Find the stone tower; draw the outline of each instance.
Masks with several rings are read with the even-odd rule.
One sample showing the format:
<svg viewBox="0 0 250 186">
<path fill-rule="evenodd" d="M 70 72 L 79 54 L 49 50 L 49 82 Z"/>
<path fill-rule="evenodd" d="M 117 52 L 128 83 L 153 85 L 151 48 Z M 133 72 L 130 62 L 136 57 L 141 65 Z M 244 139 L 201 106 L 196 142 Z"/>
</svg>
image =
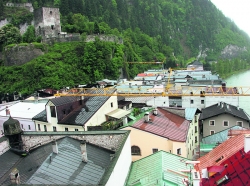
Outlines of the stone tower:
<svg viewBox="0 0 250 186">
<path fill-rule="evenodd" d="M 21 133 L 23 132 L 20 126 L 20 124 L 18 120 L 14 119 L 10 116 L 8 120 L 3 123 L 4 135 L 9 138 L 9 143 L 12 148 L 22 150 L 22 144 Z"/>
<path fill-rule="evenodd" d="M 42 7 L 34 11 L 34 25 L 37 37 L 38 36 L 42 36 L 43 39 L 49 38 L 58 37 L 61 31 L 60 16 L 59 8 L 52 8 L 46 7 Z"/>
</svg>

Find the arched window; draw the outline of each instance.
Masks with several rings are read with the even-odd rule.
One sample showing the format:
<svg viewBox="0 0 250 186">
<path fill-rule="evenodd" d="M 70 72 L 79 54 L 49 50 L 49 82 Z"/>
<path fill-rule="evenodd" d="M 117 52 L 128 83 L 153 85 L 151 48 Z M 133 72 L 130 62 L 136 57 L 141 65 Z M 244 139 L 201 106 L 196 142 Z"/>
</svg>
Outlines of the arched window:
<svg viewBox="0 0 250 186">
<path fill-rule="evenodd" d="M 132 146 L 131 149 L 131 154 L 134 155 L 141 155 L 141 151 L 139 147 L 137 146 Z"/>
</svg>

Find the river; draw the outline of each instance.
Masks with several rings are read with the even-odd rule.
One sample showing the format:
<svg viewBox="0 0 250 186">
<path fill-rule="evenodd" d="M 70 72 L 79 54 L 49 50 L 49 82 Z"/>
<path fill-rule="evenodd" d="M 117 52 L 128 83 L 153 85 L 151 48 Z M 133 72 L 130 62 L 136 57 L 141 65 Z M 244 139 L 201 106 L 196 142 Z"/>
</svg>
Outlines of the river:
<svg viewBox="0 0 250 186">
<path fill-rule="evenodd" d="M 250 87 L 250 70 L 237 74 L 233 75 L 226 79 L 225 78 L 226 84 L 227 86 L 232 87 Z M 250 116 L 250 95 L 249 97 L 245 97 L 241 96 L 239 98 L 239 107 L 245 110 L 245 112 L 249 114 Z"/>
</svg>

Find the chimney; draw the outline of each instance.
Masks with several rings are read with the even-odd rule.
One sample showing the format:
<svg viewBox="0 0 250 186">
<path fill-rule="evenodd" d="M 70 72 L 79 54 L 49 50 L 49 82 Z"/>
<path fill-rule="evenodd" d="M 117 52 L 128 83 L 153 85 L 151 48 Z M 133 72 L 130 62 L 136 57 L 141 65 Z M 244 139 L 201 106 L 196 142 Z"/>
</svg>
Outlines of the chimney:
<svg viewBox="0 0 250 186">
<path fill-rule="evenodd" d="M 86 140 L 82 140 L 80 143 L 81 152 L 82 158 L 82 162 L 86 162 L 86 164 L 88 160 L 87 157 L 87 153 L 86 144 Z"/>
<path fill-rule="evenodd" d="M 158 114 L 157 109 L 156 107 L 153 111 L 153 114 L 156 116 Z"/>
<path fill-rule="evenodd" d="M 110 154 L 110 161 L 112 161 L 115 156 L 115 154 Z"/>
<path fill-rule="evenodd" d="M 10 109 L 9 111 L 8 106 L 6 106 L 6 116 L 10 116 Z"/>
<path fill-rule="evenodd" d="M 244 145 L 244 149 L 245 153 L 249 152 L 250 150 L 250 134 L 246 134 L 245 137 Z"/>
<path fill-rule="evenodd" d="M 193 171 L 192 174 L 193 182 L 193 186 L 200 186 L 200 176 L 199 172 L 195 171 Z"/>
<path fill-rule="evenodd" d="M 149 113 L 147 111 L 144 115 L 145 122 L 149 122 Z"/>
<path fill-rule="evenodd" d="M 52 143 L 52 145 L 53 153 L 58 154 L 58 146 L 56 141 L 54 140 Z"/>
<path fill-rule="evenodd" d="M 19 171 L 15 168 L 11 171 L 10 175 L 10 179 L 12 184 L 20 184 L 20 176 Z"/>
</svg>

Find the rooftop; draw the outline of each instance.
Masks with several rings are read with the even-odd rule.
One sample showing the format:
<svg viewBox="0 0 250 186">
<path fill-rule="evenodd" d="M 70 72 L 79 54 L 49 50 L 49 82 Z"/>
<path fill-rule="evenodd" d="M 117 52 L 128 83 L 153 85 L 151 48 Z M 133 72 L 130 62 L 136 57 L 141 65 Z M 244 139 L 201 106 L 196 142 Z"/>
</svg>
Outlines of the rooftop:
<svg viewBox="0 0 250 186">
<path fill-rule="evenodd" d="M 202 112 L 199 119 L 201 120 L 210 118 L 216 116 L 217 116 L 221 114 L 229 114 L 237 117 L 248 121 L 250 120 L 248 115 L 244 112 L 244 110 L 238 107 L 222 102 L 220 102 L 220 103 L 212 105 L 206 108 L 202 109 Z"/>
<path fill-rule="evenodd" d="M 150 114 L 150 120 L 149 122 L 145 122 L 145 118 L 143 117 L 132 125 L 132 127 L 141 130 L 161 136 L 171 140 L 185 142 L 186 140 L 189 127 L 189 121 L 185 120 L 186 119 L 177 115 L 167 111 L 161 108 L 157 108 L 158 112 L 157 116 Z"/>
<path fill-rule="evenodd" d="M 146 157 L 136 161 L 132 163 L 129 176 L 128 177 L 126 185 L 128 186 L 132 185 L 136 185 L 136 183 L 139 185 L 149 186 L 156 185 L 183 185 L 182 179 L 185 178 L 190 178 L 188 174 L 180 171 L 181 169 L 184 170 L 189 169 L 194 167 L 191 165 L 186 166 L 185 161 L 189 160 L 173 154 L 165 152 L 166 151 L 159 151 L 147 157 Z"/>
<path fill-rule="evenodd" d="M 35 148 L 31 148 L 30 152 L 26 157 L 22 157 L 9 150 L 0 156 L 0 185 L 10 185 L 10 179 L 9 174 L 13 168 L 18 168 L 21 180 L 21 184 L 30 184 L 34 185 L 39 184 L 48 185 L 46 184 L 65 185 L 105 185 L 111 174 L 114 168 L 126 141 L 129 135 L 130 131 L 92 131 L 90 132 L 24 132 L 23 137 L 26 146 L 36 141 L 43 144 L 42 145 L 36 144 Z M 87 143 L 86 145 L 88 162 L 86 163 L 82 161 L 80 142 L 84 138 Z M 53 153 L 52 144 L 53 139 L 57 139 L 58 149 L 59 153 L 57 154 Z M 115 154 L 114 158 L 110 160 L 110 154 Z M 32 139 L 31 141 L 26 141 L 26 139 Z M 40 141 L 34 139 L 38 137 Z M 111 134 L 113 138 L 109 138 Z"/>
<path fill-rule="evenodd" d="M 48 100 L 40 100 L 36 102 L 34 101 L 21 101 L 8 107 L 8 108 L 10 111 L 10 115 L 14 118 L 23 118 L 30 119 L 36 115 L 40 112 L 45 109 L 45 106 Z M 1 112 L 0 110 L 0 116 L 6 116 L 6 112 L 4 108 Z"/>
<path fill-rule="evenodd" d="M 246 135 L 243 134 L 230 138 L 212 150 L 212 151 L 198 159 L 201 163 L 200 162 L 199 170 L 212 166 L 216 166 L 221 164 L 221 162 L 222 162 L 240 150 L 244 147 L 244 142 L 245 136 Z M 223 157 L 222 159 L 218 161 L 219 157 L 220 158 Z M 250 135 L 250 130 L 249 133 Z"/>
<path fill-rule="evenodd" d="M 229 186 L 245 186 L 250 185 L 250 168 L 249 170 L 250 164 L 250 160 L 249 162 L 250 156 L 250 152 L 246 153 L 245 153 L 243 149 L 241 149 L 233 154 L 232 156 L 228 158 L 222 163 L 220 165 L 221 168 L 219 170 L 209 171 L 209 168 L 208 170 L 211 175 L 208 179 L 203 178 L 202 181 L 202 186 L 215 186 L 220 184 L 218 183 L 223 182 L 219 185 Z M 210 169 L 213 168 L 212 166 Z"/>
</svg>

